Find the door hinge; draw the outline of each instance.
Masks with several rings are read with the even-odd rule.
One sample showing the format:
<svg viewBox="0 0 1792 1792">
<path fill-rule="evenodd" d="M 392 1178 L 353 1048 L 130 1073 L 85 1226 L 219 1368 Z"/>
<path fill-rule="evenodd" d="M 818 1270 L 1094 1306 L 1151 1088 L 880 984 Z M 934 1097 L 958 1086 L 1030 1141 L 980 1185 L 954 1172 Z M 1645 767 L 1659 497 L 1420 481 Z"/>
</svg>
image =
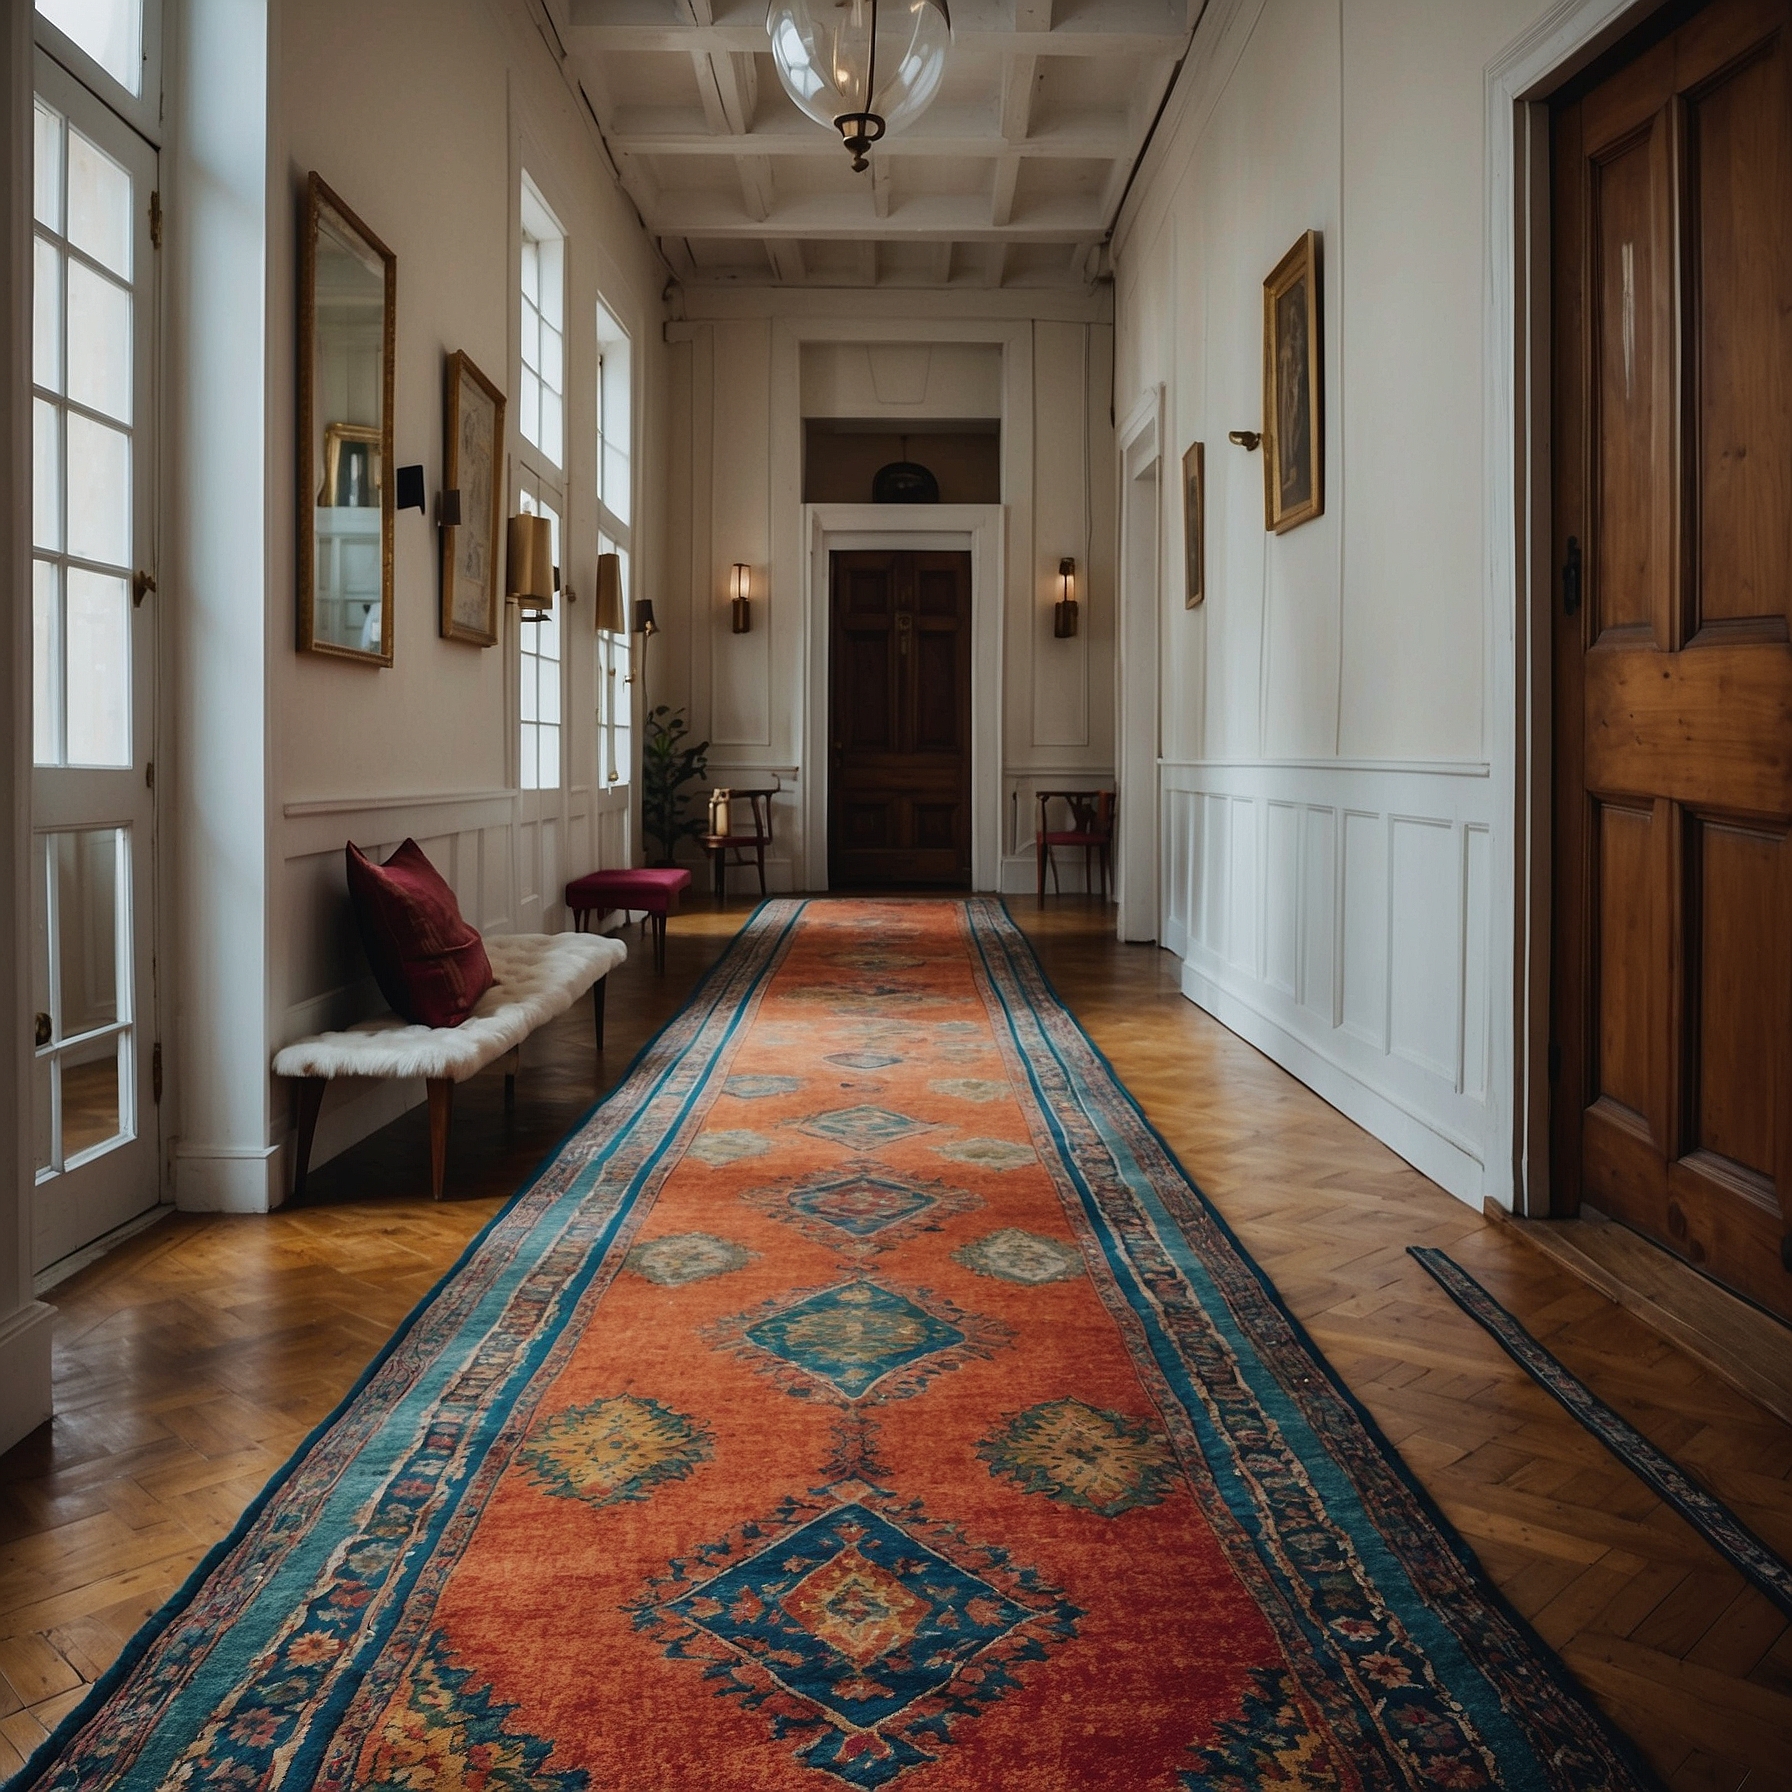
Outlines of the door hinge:
<svg viewBox="0 0 1792 1792">
<path fill-rule="evenodd" d="M 163 213 L 159 189 L 151 191 L 149 206 L 149 225 L 152 248 L 159 251 L 163 241 Z"/>
<path fill-rule="evenodd" d="M 1563 605 L 1564 614 L 1571 617 L 1578 613 L 1581 602 L 1582 552 L 1578 537 L 1570 536 L 1567 544 L 1566 559 L 1561 572 Z"/>
<path fill-rule="evenodd" d="M 1547 1069 L 1549 1081 L 1553 1084 L 1558 1081 L 1561 1073 L 1562 1056 L 1560 1042 L 1553 1041 L 1549 1044 L 1547 1056 Z"/>
<path fill-rule="evenodd" d="M 133 607 L 139 607 L 147 596 L 158 589 L 156 577 L 147 571 L 140 569 L 132 576 Z"/>
<path fill-rule="evenodd" d="M 162 1100 L 163 1086 L 163 1059 L 161 1042 L 157 1041 L 153 1044 L 151 1058 L 152 1101 L 158 1106 Z"/>
</svg>

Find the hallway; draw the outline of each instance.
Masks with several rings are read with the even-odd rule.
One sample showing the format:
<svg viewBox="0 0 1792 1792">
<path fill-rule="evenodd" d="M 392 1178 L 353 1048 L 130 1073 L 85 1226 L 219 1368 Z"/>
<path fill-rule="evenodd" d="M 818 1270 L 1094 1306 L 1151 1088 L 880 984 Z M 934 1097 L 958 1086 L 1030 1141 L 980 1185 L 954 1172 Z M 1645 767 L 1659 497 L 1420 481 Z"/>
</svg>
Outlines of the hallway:
<svg viewBox="0 0 1792 1792">
<path fill-rule="evenodd" d="M 1507 1594 L 1676 1788 L 1773 1786 L 1792 1724 L 1792 1634 L 1784 1619 L 1520 1373 L 1404 1253 L 1410 1243 L 1446 1248 L 1656 1443 L 1690 1467 L 1776 1548 L 1792 1551 L 1792 1432 L 1517 1239 L 1434 1186 L 1180 996 L 1167 954 L 1114 942 L 1100 907 L 1073 897 L 1012 905 L 1057 987 L 1320 1347 Z M 604 1065 L 594 1074 L 584 1013 L 566 1015 L 537 1041 L 507 1122 L 495 1072 L 463 1089 L 445 1203 L 418 1198 L 426 1156 L 423 1111 L 417 1108 L 320 1169 L 303 1204 L 257 1219 L 174 1214 L 58 1287 L 57 1418 L 0 1463 L 0 1771 L 13 1771 L 335 1402 L 396 1324 L 718 957 L 749 905 L 676 919 L 663 979 L 631 936 L 631 961 L 613 977 Z"/>
</svg>

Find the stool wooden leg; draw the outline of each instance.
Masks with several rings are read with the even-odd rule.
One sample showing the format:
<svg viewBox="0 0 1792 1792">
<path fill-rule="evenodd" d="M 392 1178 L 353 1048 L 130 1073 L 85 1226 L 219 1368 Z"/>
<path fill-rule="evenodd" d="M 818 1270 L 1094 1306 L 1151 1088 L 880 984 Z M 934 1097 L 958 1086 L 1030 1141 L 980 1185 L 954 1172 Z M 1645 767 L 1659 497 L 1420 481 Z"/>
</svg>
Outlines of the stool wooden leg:
<svg viewBox="0 0 1792 1792">
<path fill-rule="evenodd" d="M 600 977 L 592 987 L 595 1028 L 595 1045 L 597 1053 L 601 1056 L 604 1043 L 604 1033 L 606 977 Z"/>
<path fill-rule="evenodd" d="M 298 1108 L 295 1174 L 292 1193 L 295 1201 L 304 1195 L 309 1159 L 327 1079 L 316 1077 L 299 1079 L 297 1095 Z"/>
<path fill-rule="evenodd" d="M 448 1078 L 426 1078 L 429 1108 L 431 1175 L 432 1198 L 438 1201 L 442 1198 L 453 1100 L 453 1081 Z"/>
<path fill-rule="evenodd" d="M 1037 840 L 1036 845 L 1037 897 L 1039 904 L 1043 907 L 1045 895 L 1047 848 L 1043 840 Z"/>
<path fill-rule="evenodd" d="M 658 974 L 665 974 L 665 945 L 667 918 L 664 913 L 654 915 L 655 969 Z"/>
</svg>

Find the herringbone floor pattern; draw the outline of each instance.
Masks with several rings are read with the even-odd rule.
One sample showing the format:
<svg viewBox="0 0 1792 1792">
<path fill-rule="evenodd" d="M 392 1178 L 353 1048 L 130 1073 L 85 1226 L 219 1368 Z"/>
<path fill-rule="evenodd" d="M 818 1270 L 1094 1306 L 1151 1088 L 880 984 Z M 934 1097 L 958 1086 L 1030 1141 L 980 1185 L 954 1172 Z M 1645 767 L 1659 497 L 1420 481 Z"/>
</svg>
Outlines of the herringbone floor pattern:
<svg viewBox="0 0 1792 1792">
<path fill-rule="evenodd" d="M 1063 993 L 1210 1195 L 1504 1589 L 1678 1790 L 1780 1792 L 1792 1785 L 1792 1626 L 1524 1376 L 1404 1253 L 1412 1242 L 1448 1249 L 1611 1404 L 1726 1499 L 1777 1549 L 1792 1555 L 1792 1431 L 1517 1239 L 1438 1189 L 1176 993 L 1174 960 L 1148 947 L 1115 945 L 1101 911 L 1077 898 L 1014 907 Z M 57 1288 L 58 1419 L 0 1460 L 0 1775 L 12 1771 L 353 1381 L 366 1360 L 525 1174 L 678 1003 L 739 923 L 739 912 L 674 920 L 665 979 L 642 950 L 611 981 L 608 1049 L 595 1069 L 584 1008 L 539 1035 L 508 1119 L 495 1072 L 460 1091 L 447 1201 L 430 1204 L 421 1109 L 320 1170 L 304 1207 L 263 1218 L 174 1216 Z"/>
</svg>

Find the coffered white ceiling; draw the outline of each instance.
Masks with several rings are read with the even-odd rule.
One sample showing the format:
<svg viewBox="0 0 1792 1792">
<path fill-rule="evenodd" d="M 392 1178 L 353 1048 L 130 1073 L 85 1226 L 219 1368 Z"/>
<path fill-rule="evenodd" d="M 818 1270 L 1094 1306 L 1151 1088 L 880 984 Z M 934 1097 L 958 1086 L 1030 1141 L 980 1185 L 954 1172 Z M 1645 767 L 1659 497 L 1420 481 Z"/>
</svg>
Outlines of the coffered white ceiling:
<svg viewBox="0 0 1792 1792">
<path fill-rule="evenodd" d="M 903 132 L 874 146 L 868 173 L 854 173 L 837 134 L 806 119 L 783 93 L 769 55 L 764 0 L 571 0 L 562 13 L 569 70 L 583 89 L 623 182 L 677 274 L 685 283 L 899 286 L 1081 286 L 1092 277 L 1134 163 L 1190 36 L 1201 0 L 952 0 L 953 42 L 940 92 L 929 110 Z"/>
</svg>

